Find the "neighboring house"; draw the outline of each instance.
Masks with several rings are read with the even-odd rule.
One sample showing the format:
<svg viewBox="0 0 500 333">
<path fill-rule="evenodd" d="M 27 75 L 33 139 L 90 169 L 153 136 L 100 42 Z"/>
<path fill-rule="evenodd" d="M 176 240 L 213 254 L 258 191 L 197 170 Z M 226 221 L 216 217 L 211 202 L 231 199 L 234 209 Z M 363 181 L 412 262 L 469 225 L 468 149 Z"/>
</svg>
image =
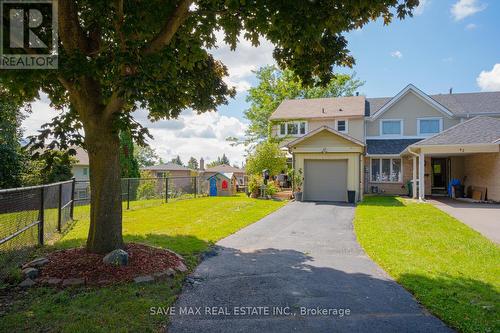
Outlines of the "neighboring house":
<svg viewBox="0 0 500 333">
<path fill-rule="evenodd" d="M 423 198 L 425 194 L 445 194 L 450 180 L 456 178 L 465 183 L 465 187 L 480 189 L 487 199 L 500 201 L 500 92 L 431 95 L 427 95 L 413 85 L 409 85 L 393 98 L 367 98 L 361 96 L 315 99 L 287 100 L 280 104 L 271 117 L 273 134 L 283 137 L 283 145 L 292 154 L 294 168 L 304 170 L 303 196 L 304 200 L 333 201 L 347 201 L 347 191 L 355 191 L 358 201 L 364 193 L 407 194 L 405 186 L 411 179 L 419 184 L 412 195 Z"/>
<path fill-rule="evenodd" d="M 89 158 L 87 152 L 83 148 L 79 147 L 74 147 L 76 154 L 74 157 L 77 161 L 72 167 L 72 174 L 76 181 L 75 186 L 75 199 L 86 199 L 90 196 L 89 191 L 89 178 L 90 174 L 89 163 Z"/>
<path fill-rule="evenodd" d="M 169 182 L 170 186 L 172 186 L 176 189 L 181 189 L 185 192 L 191 192 L 193 186 L 193 177 L 198 175 L 196 171 L 175 163 L 169 162 L 169 163 L 152 166 L 141 168 L 141 170 L 150 172 L 152 177 L 157 178 L 168 177 L 172 179 Z"/>
</svg>

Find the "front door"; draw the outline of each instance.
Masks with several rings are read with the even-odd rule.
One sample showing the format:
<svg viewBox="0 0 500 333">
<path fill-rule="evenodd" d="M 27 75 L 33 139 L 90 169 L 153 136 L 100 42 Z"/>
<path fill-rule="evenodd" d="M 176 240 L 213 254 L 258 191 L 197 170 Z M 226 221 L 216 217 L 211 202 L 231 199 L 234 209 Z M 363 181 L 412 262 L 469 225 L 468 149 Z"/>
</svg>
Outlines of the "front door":
<svg viewBox="0 0 500 333">
<path fill-rule="evenodd" d="M 437 190 L 446 189 L 448 180 L 447 165 L 447 158 L 431 158 L 432 172 L 432 188 Z"/>
</svg>

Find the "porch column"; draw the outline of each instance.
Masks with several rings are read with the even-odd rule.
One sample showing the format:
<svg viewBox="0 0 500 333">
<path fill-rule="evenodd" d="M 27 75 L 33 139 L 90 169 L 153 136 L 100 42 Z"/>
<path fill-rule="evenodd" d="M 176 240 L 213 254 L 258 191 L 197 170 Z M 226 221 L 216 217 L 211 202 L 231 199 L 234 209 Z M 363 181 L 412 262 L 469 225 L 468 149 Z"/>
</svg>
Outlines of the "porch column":
<svg viewBox="0 0 500 333">
<path fill-rule="evenodd" d="M 413 176 L 413 184 L 412 189 L 413 193 L 412 194 L 412 198 L 415 199 L 417 198 L 417 157 L 415 156 L 412 157 L 413 165 L 413 170 L 412 168 Z"/>
<path fill-rule="evenodd" d="M 422 201 L 425 199 L 425 155 L 421 150 L 419 157 L 419 184 L 419 200 Z"/>
</svg>

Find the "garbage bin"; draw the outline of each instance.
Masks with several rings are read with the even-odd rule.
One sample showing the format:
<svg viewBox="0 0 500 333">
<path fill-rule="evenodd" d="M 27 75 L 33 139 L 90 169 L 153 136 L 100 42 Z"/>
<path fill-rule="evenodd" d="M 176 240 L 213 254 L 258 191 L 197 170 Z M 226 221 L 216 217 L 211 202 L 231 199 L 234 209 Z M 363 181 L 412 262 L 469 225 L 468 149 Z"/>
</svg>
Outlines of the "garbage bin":
<svg viewBox="0 0 500 333">
<path fill-rule="evenodd" d="M 354 191 L 347 191 L 348 197 L 348 202 L 351 203 L 355 203 L 355 198 L 356 192 Z"/>
<path fill-rule="evenodd" d="M 413 196 L 413 181 L 411 180 L 409 180 L 406 184 L 408 191 L 408 196 L 411 197 Z"/>
</svg>

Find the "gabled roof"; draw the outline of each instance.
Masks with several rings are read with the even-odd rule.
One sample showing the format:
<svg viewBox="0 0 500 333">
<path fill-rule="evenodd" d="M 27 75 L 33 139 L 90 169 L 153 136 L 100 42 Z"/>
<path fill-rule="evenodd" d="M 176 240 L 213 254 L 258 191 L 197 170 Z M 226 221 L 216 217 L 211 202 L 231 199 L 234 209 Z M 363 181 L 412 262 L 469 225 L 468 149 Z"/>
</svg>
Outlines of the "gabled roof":
<svg viewBox="0 0 500 333">
<path fill-rule="evenodd" d="M 456 116 L 462 116 L 460 117 L 479 115 L 489 115 L 500 114 L 500 91 L 495 92 L 460 93 L 428 95 L 428 96 L 443 106 Z M 390 101 L 393 97 L 384 97 L 380 98 L 367 98 L 367 116 L 373 116 L 379 112 L 384 105 Z"/>
<path fill-rule="evenodd" d="M 493 144 L 500 143 L 500 119 L 486 116 L 478 116 L 476 117 L 456 125 L 440 133 L 412 145 L 417 147 L 424 146 L 433 145 L 484 144 Z"/>
<path fill-rule="evenodd" d="M 233 175 L 231 174 L 223 173 L 219 172 L 215 172 L 215 173 L 211 175 L 206 179 L 210 179 L 217 176 L 218 175 L 222 176 L 223 177 L 228 179 L 229 180 L 231 179 Z"/>
<path fill-rule="evenodd" d="M 402 152 L 409 146 L 416 143 L 423 139 L 393 139 L 389 140 L 381 139 L 366 139 L 367 153 L 369 155 L 398 155 Z"/>
<path fill-rule="evenodd" d="M 186 167 L 175 163 L 169 162 L 167 163 L 153 166 L 149 166 L 141 168 L 143 170 L 162 171 L 190 171 L 192 170 Z"/>
<path fill-rule="evenodd" d="M 325 118 L 340 117 L 344 116 L 348 117 L 355 116 L 365 116 L 365 96 L 351 96 L 349 97 L 325 98 L 303 99 L 284 100 L 272 114 L 269 120 L 280 120 L 303 119 Z"/>
<path fill-rule="evenodd" d="M 454 115 L 452 112 L 429 96 L 413 85 L 409 84 L 394 97 L 381 106 L 379 110 L 375 113 L 371 113 L 370 116 L 371 120 L 377 119 L 379 117 L 405 96 L 409 93 L 413 93 L 419 97 L 425 102 L 432 106 L 437 110 L 450 117 Z M 378 99 L 373 103 L 380 103 L 382 100 Z"/>
<path fill-rule="evenodd" d="M 340 132 L 330 127 L 326 126 L 322 126 L 288 143 L 286 146 L 289 147 L 296 145 L 301 142 L 315 135 L 320 132 L 325 131 L 325 130 L 329 132 L 339 136 L 345 139 L 363 147 L 365 146 L 364 143 L 359 140 L 355 138 Z"/>
<path fill-rule="evenodd" d="M 232 166 L 225 164 L 221 164 L 223 165 L 219 165 L 208 168 L 205 169 L 204 172 L 210 172 L 229 173 L 245 173 L 245 170 Z"/>
<path fill-rule="evenodd" d="M 79 147 L 70 147 L 76 150 L 76 155 L 73 157 L 78 161 L 74 164 L 77 165 L 88 166 L 89 164 L 89 158 L 88 154 L 83 148 Z"/>
</svg>

